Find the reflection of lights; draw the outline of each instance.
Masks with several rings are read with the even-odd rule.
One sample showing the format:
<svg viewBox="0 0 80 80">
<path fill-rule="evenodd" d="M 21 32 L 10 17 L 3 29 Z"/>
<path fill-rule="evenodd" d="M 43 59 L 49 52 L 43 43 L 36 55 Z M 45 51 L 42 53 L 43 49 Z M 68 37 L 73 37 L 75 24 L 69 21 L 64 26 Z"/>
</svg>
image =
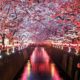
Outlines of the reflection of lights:
<svg viewBox="0 0 80 80">
<path fill-rule="evenodd" d="M 71 52 L 71 47 L 68 47 L 68 52 Z"/>
<path fill-rule="evenodd" d="M 80 70 L 80 63 L 78 63 L 77 65 L 77 69 L 78 67 Z"/>
<path fill-rule="evenodd" d="M 54 72 L 54 64 L 51 64 L 51 74 L 53 78 Z"/>
<path fill-rule="evenodd" d="M 31 58 L 31 63 L 34 63 L 35 61 L 35 50 L 36 52 L 37 48 L 35 48 L 32 54 L 30 60 Z"/>
<path fill-rule="evenodd" d="M 5 54 L 10 55 L 10 53 L 8 52 Z"/>
<path fill-rule="evenodd" d="M 0 59 L 2 59 L 2 55 L 0 55 Z"/>
<path fill-rule="evenodd" d="M 16 52 L 15 51 L 15 47 L 13 45 L 12 49 L 12 53 Z"/>
<path fill-rule="evenodd" d="M 39 59 L 41 56 L 40 54 L 42 54 L 42 59 L 44 59 L 45 63 L 49 63 L 49 59 L 50 60 L 48 55 L 46 51 L 45 52 L 44 48 L 39 49 L 42 51 L 39 52 L 37 47 L 36 47 L 31 56 L 31 62 L 34 63 L 35 63 L 35 61 L 39 55 Z M 38 53 L 39 53 L 39 54 L 38 55 Z"/>
<path fill-rule="evenodd" d="M 35 74 L 34 73 L 37 73 L 37 71 L 39 71 L 41 75 L 41 74 L 44 75 L 45 73 L 44 72 L 46 72 L 46 73 L 49 72 L 52 78 L 52 80 L 56 79 L 55 80 L 61 80 L 60 77 L 55 67 L 55 64 L 52 63 L 51 65 L 50 63 L 47 64 L 47 62 L 49 62 L 48 60 L 49 60 L 49 56 L 47 55 L 47 53 L 43 47 L 36 47 L 34 50 L 30 58 L 30 60 L 29 59 L 27 65 L 25 66 L 24 73 L 22 74 L 22 76 L 20 80 L 33 80 L 33 79 L 36 79 L 36 77 L 31 77 L 37 74 Z M 37 62 L 38 61 L 38 59 L 41 61 L 43 59 L 43 62 L 40 62 L 40 65 L 39 62 Z M 40 75 L 37 75 L 40 76 L 39 78 L 41 77 Z M 36 57 L 38 57 L 37 60 Z M 41 57 L 41 59 L 38 58 Z M 30 64 L 30 62 L 32 63 Z M 35 72 L 32 72 L 35 71 Z M 48 60 L 47 60 L 48 59 Z M 37 64 L 38 63 L 38 64 Z M 44 74 L 43 74 L 44 73 Z M 45 78 L 45 77 L 44 78 Z M 45 80 L 45 79 L 44 80 Z"/>
<path fill-rule="evenodd" d="M 28 72 L 28 77 L 30 74 L 30 61 L 28 60 L 27 70 Z"/>
<path fill-rule="evenodd" d="M 49 61 L 50 61 L 49 57 L 47 53 L 43 47 L 36 47 L 33 52 L 30 58 L 31 62 L 32 68 L 33 73 L 36 73 L 38 71 L 41 73 L 46 72 L 48 72 L 46 73 L 50 72 L 50 68 Z"/>
<path fill-rule="evenodd" d="M 9 49 L 7 47 L 7 51 L 6 54 L 9 55 L 10 55 Z"/>
<path fill-rule="evenodd" d="M 30 61 L 28 59 L 28 62 L 26 66 L 24 67 L 24 71 L 22 75 L 20 80 L 29 80 L 30 74 L 31 73 L 30 66 Z"/>
<path fill-rule="evenodd" d="M 0 49 L 0 53 L 1 55 L 1 51 Z"/>
<path fill-rule="evenodd" d="M 79 55 L 78 52 L 78 50 L 76 50 L 75 54 L 78 55 Z"/>
<path fill-rule="evenodd" d="M 52 80 L 61 80 L 61 79 L 56 68 L 55 69 L 55 64 L 52 63 L 51 66 L 51 72 Z"/>
<path fill-rule="evenodd" d="M 49 59 L 50 60 L 48 55 L 44 48 L 42 48 L 43 56 L 46 63 L 49 63 Z"/>
</svg>

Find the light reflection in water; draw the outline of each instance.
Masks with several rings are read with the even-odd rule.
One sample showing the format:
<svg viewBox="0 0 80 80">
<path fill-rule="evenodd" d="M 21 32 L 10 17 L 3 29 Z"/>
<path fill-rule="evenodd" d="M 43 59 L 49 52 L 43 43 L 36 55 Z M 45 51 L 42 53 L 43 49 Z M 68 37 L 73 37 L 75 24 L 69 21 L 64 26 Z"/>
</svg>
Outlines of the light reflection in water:
<svg viewBox="0 0 80 80">
<path fill-rule="evenodd" d="M 61 80 L 57 70 L 55 67 L 55 64 L 49 62 L 49 60 L 50 60 L 48 55 L 47 54 L 47 53 L 43 47 L 42 48 L 38 49 L 40 48 L 35 48 L 32 54 L 30 59 L 26 65 L 24 69 L 24 71 L 22 75 L 20 80 Z M 37 63 L 37 59 L 39 59 L 38 61 Z"/>
</svg>

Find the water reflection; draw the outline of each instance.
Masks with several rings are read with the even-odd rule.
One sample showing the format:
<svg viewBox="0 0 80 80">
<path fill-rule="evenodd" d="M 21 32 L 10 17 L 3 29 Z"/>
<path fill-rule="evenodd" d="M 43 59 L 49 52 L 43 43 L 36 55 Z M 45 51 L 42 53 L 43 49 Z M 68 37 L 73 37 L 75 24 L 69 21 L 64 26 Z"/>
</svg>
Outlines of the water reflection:
<svg viewBox="0 0 80 80">
<path fill-rule="evenodd" d="M 26 65 L 24 69 L 24 71 L 22 75 L 20 80 L 61 80 L 59 75 L 57 69 L 56 69 L 54 64 L 50 62 L 50 59 L 47 53 L 43 47 L 36 47 L 33 52 L 30 58 L 30 59 Z"/>
</svg>

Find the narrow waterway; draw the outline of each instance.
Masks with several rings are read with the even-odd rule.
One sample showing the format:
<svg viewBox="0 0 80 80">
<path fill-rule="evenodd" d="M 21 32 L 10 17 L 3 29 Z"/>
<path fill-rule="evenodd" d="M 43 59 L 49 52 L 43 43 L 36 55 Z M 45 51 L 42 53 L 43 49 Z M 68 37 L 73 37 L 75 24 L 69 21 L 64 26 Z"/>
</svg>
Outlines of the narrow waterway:
<svg viewBox="0 0 80 80">
<path fill-rule="evenodd" d="M 62 80 L 55 65 L 54 63 L 50 62 L 50 58 L 47 53 L 43 47 L 36 47 L 33 52 L 30 58 L 30 60 L 28 60 L 28 62 L 25 66 L 22 74 L 19 79 L 20 80 Z"/>
</svg>

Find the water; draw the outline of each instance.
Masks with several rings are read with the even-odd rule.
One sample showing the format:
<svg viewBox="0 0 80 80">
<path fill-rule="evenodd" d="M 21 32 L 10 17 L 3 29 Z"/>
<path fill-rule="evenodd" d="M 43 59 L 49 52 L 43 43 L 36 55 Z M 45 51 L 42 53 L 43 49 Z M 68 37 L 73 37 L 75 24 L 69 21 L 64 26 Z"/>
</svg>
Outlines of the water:
<svg viewBox="0 0 80 80">
<path fill-rule="evenodd" d="M 61 80 L 61 79 L 58 72 L 57 67 L 56 69 L 55 64 L 50 62 L 50 59 L 47 53 L 43 47 L 36 47 L 33 52 L 30 58 L 30 59 L 24 68 L 24 70 L 20 79 L 18 80 Z"/>
</svg>

